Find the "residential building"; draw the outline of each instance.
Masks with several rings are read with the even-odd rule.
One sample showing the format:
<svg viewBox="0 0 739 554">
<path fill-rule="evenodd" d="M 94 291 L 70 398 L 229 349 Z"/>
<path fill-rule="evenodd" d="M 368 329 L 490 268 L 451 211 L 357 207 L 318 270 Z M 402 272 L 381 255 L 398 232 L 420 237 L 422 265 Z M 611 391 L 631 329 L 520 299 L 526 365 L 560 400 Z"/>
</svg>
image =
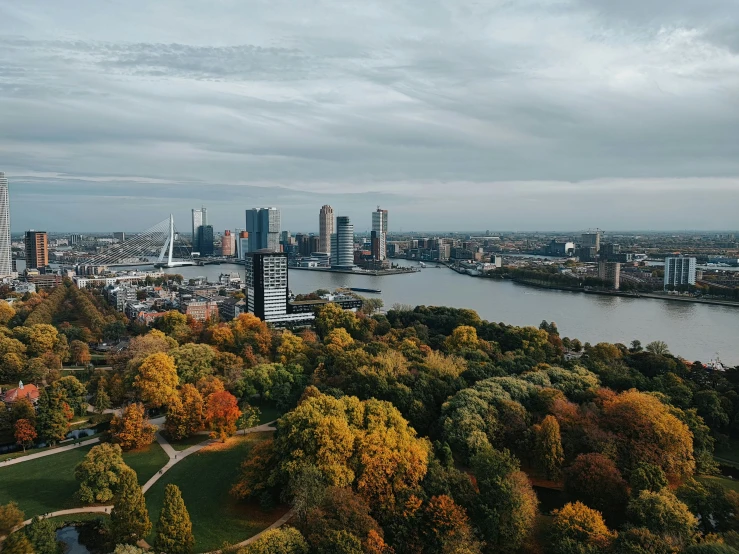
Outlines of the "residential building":
<svg viewBox="0 0 739 554">
<path fill-rule="evenodd" d="M 331 243 L 331 261 L 332 267 L 340 269 L 352 269 L 354 266 L 354 227 L 348 216 L 340 216 L 336 218 L 336 232 L 332 234 Z"/>
<path fill-rule="evenodd" d="M 319 218 L 319 249 L 316 251 L 331 254 L 331 236 L 334 232 L 334 213 L 333 208 L 329 205 L 323 205 L 320 211 Z"/>
<path fill-rule="evenodd" d="M 679 256 L 677 257 L 669 257 L 665 258 L 664 278 L 664 286 L 665 290 L 675 287 L 685 287 L 696 284 L 696 264 L 697 262 L 695 257 L 689 257 Z"/>
<path fill-rule="evenodd" d="M 200 252 L 200 248 L 199 239 L 201 226 L 207 225 L 207 209 L 203 207 L 200 209 L 192 209 L 192 222 L 193 252 Z"/>
<path fill-rule="evenodd" d="M 214 252 L 214 237 L 212 225 L 207 225 L 203 224 L 198 229 L 198 242 L 200 257 L 213 256 Z"/>
<path fill-rule="evenodd" d="M 110 285 L 104 290 L 109 303 L 115 307 L 120 312 L 124 312 L 127 303 L 135 303 L 137 299 L 137 289 L 134 287 L 126 287 Z"/>
<path fill-rule="evenodd" d="M 55 273 L 42 274 L 36 269 L 27 269 L 25 272 L 25 277 L 26 281 L 34 284 L 37 289 L 48 288 L 53 288 L 62 284 L 64 278 L 60 275 Z"/>
<path fill-rule="evenodd" d="M 376 235 L 378 243 L 378 252 L 376 255 L 376 259 L 381 261 L 386 259 L 387 255 L 386 249 L 386 245 L 388 225 L 388 210 L 383 210 L 378 206 L 377 210 L 372 213 L 372 230 Z"/>
<path fill-rule="evenodd" d="M 241 314 L 246 312 L 247 308 L 245 300 L 241 299 L 241 300 L 231 297 L 227 297 L 222 301 L 220 308 L 220 314 L 224 321 L 231 321 L 235 319 Z"/>
<path fill-rule="evenodd" d="M 191 317 L 197 321 L 217 320 L 219 316 L 218 303 L 212 300 L 196 299 L 182 302 L 180 306 L 180 311 L 184 314 Z"/>
<path fill-rule="evenodd" d="M 31 230 L 26 232 L 25 239 L 26 269 L 38 269 L 42 270 L 49 264 L 48 251 L 48 234 L 45 232 Z"/>
<path fill-rule="evenodd" d="M 13 274 L 13 266 L 11 246 L 10 227 L 10 218 L 9 197 L 8 180 L 3 172 L 0 172 L 0 277 L 6 277 Z"/>
<path fill-rule="evenodd" d="M 2 397 L 3 402 L 7 405 L 18 401 L 22 399 L 27 399 L 34 405 L 36 405 L 39 399 L 39 391 L 36 385 L 30 384 L 25 385 L 21 380 L 17 388 L 9 389 Z"/>
<path fill-rule="evenodd" d="M 258 208 L 246 210 L 246 231 L 248 232 L 249 244 L 249 251 L 254 252 L 265 249 L 275 252 L 280 252 L 280 236 L 281 218 L 280 211 L 274 207 L 256 209 Z"/>
<path fill-rule="evenodd" d="M 612 262 L 601 260 L 598 265 L 598 277 L 603 280 L 608 282 L 614 290 L 620 290 L 620 280 L 621 264 L 618 262 Z"/>
<path fill-rule="evenodd" d="M 288 311 L 288 254 L 264 250 L 248 254 L 246 261 L 247 310 L 267 323 L 279 326 L 305 324 L 314 318 L 313 314 L 293 314 Z"/>
<path fill-rule="evenodd" d="M 227 257 L 231 257 L 236 255 L 236 236 L 232 234 L 230 230 L 225 230 L 222 239 L 222 256 Z"/>
</svg>

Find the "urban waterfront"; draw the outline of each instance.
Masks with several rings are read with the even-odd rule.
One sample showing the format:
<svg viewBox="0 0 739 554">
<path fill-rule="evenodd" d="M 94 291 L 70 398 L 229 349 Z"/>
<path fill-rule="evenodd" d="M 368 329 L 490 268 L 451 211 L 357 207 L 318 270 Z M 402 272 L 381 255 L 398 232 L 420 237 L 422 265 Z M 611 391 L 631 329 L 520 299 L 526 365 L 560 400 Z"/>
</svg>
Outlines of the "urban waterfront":
<svg viewBox="0 0 739 554">
<path fill-rule="evenodd" d="M 562 335 L 590 342 L 608 341 L 627 343 L 637 338 L 644 344 L 654 340 L 665 340 L 673 353 L 689 360 L 709 361 L 719 354 L 722 361 L 730 365 L 739 365 L 739 343 L 736 339 L 739 328 L 739 308 L 647 299 L 604 296 L 533 288 L 507 281 L 476 278 L 459 274 L 446 268 L 430 266 L 414 274 L 377 277 L 361 275 L 291 270 L 289 274 L 289 286 L 294 293 L 306 293 L 322 288 L 331 290 L 343 286 L 381 289 L 385 308 L 397 303 L 412 305 L 432 305 L 475 309 L 483 319 L 515 325 L 538 325 L 543 319 L 556 322 Z M 215 282 L 221 273 L 245 271 L 243 266 L 225 264 L 199 267 L 184 267 L 173 270 L 188 278 L 203 276 Z M 400 265 L 419 265 L 405 260 L 392 260 Z"/>
</svg>

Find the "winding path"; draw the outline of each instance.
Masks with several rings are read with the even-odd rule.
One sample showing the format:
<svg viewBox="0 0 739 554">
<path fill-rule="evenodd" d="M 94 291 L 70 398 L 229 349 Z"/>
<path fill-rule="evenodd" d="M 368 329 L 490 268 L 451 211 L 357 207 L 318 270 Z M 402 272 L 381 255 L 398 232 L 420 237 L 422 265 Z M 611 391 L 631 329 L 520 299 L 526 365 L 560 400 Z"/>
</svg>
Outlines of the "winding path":
<svg viewBox="0 0 739 554">
<path fill-rule="evenodd" d="M 99 443 L 101 438 L 95 438 L 87 440 L 74 444 L 50 448 L 38 453 L 29 454 L 19 457 L 5 460 L 4 462 L 0 462 L 0 468 L 24 462 L 33 460 L 79 448 Z"/>
<path fill-rule="evenodd" d="M 232 548 L 237 548 L 249 545 L 257 541 L 266 533 L 280 527 L 286 523 L 295 515 L 295 511 L 291 509 L 283 516 L 267 528 L 250 538 L 232 546 Z M 217 550 L 205 554 L 221 554 L 222 550 Z"/>
</svg>

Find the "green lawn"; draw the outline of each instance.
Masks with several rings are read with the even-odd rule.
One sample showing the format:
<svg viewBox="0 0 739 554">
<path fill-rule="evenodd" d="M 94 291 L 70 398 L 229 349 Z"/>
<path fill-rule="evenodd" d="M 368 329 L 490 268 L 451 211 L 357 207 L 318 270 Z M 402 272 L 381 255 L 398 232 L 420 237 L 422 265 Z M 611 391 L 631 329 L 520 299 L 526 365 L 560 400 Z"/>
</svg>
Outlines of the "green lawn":
<svg viewBox="0 0 739 554">
<path fill-rule="evenodd" d="M 123 453 L 124 460 L 127 465 L 136 471 L 138 478 L 139 484 L 143 485 L 169 461 L 169 457 L 167 455 L 158 443 L 155 442 L 144 449 Z"/>
<path fill-rule="evenodd" d="M 729 438 L 725 444 L 717 444 L 715 448 L 715 459 L 721 463 L 727 465 L 731 465 L 739 468 L 739 440 Z"/>
<path fill-rule="evenodd" d="M 196 541 L 195 552 L 205 552 L 217 549 L 226 541 L 232 544 L 245 540 L 267 527 L 284 513 L 284 509 L 265 513 L 255 504 L 249 505 L 235 500 L 228 492 L 235 481 L 241 464 L 256 441 L 264 440 L 268 435 L 262 433 L 236 437 L 224 446 L 219 443 L 191 455 L 168 471 L 148 492 L 146 496 L 150 517 L 155 527 L 161 508 L 165 485 L 172 483 L 179 486 L 191 518 Z"/>
<path fill-rule="evenodd" d="M 6 467 L 0 467 L 0 505 L 15 500 L 28 518 L 45 513 L 79 506 L 74 497 L 79 485 L 74 477 L 74 469 L 92 447 L 84 447 Z"/>
<path fill-rule="evenodd" d="M 260 425 L 273 421 L 277 419 L 282 415 L 273 404 L 264 404 L 262 405 L 257 405 L 261 412 L 259 422 Z"/>
<path fill-rule="evenodd" d="M 716 482 L 722 485 L 727 489 L 739 492 L 739 481 L 725 477 L 721 476 L 698 476 L 697 479 L 698 481 L 707 482 Z"/>
<path fill-rule="evenodd" d="M 179 441 L 169 441 L 171 445 L 175 450 L 179 451 L 183 451 L 193 446 L 209 440 L 209 435 L 194 435 L 190 437 Z"/>
<path fill-rule="evenodd" d="M 5 467 L 0 466 L 0 505 L 15 500 L 28 518 L 45 513 L 68 508 L 79 507 L 80 503 L 75 498 L 75 494 L 78 489 L 78 484 L 74 477 L 74 470 L 93 446 L 88 446 Z M 124 461 L 138 473 L 139 482 L 143 484 L 169 461 L 167 456 L 158 444 L 154 443 L 145 449 L 136 452 L 124 453 Z"/>
</svg>

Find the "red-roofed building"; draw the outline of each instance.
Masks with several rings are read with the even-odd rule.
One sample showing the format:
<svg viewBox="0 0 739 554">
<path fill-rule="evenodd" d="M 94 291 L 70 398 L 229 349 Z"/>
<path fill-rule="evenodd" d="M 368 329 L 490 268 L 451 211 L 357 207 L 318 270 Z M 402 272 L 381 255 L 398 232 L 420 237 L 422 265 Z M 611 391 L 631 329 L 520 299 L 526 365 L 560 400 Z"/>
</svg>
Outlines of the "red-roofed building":
<svg viewBox="0 0 739 554">
<path fill-rule="evenodd" d="M 26 397 L 34 406 L 38 402 L 39 396 L 39 389 L 33 384 L 24 385 L 20 380 L 18 388 L 10 389 L 6 392 L 2 398 L 6 404 L 13 403 Z"/>
</svg>

